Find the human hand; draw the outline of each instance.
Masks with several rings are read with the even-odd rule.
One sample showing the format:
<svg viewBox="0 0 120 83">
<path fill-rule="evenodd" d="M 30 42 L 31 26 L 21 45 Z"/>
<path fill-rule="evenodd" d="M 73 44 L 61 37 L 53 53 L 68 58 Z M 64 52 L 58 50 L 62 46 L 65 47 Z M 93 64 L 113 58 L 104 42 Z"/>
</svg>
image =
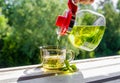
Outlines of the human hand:
<svg viewBox="0 0 120 83">
<path fill-rule="evenodd" d="M 78 3 L 85 4 L 90 4 L 94 2 L 94 0 L 73 0 L 73 1 L 76 5 Z"/>
</svg>

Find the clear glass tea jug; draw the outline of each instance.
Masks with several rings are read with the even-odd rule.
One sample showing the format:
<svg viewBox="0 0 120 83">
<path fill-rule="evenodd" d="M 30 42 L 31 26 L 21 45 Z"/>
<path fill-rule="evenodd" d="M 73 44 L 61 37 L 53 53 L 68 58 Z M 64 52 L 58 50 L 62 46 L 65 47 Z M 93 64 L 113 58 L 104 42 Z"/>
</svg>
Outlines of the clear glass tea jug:
<svg viewBox="0 0 120 83">
<path fill-rule="evenodd" d="M 86 9 L 84 10 L 77 10 L 77 6 L 73 3 L 73 0 L 69 0 L 68 3 L 68 5 L 69 9 L 64 12 L 63 16 L 58 16 L 57 20 L 56 21 L 56 25 L 60 27 L 59 30 L 59 35 L 66 35 L 67 33 L 68 37 L 68 38 L 73 46 L 78 48 L 83 49 L 87 51 L 91 51 L 95 49 L 99 44 L 102 38 L 105 31 L 105 29 L 106 23 L 105 18 L 102 14 L 95 12 L 91 10 Z"/>
</svg>

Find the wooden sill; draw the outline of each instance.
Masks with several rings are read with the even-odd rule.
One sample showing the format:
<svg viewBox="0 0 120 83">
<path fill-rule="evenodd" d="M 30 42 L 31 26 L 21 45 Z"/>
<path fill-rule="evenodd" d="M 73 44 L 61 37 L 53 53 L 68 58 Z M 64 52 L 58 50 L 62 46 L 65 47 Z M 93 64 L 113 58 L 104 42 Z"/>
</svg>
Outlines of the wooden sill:
<svg viewBox="0 0 120 83">
<path fill-rule="evenodd" d="M 37 83 L 74 83 L 72 82 L 77 83 L 120 83 L 120 55 L 116 55 L 108 57 L 95 58 L 91 59 L 77 60 L 70 62 L 76 64 L 79 71 L 75 72 L 76 73 L 66 74 L 57 74 L 54 72 L 48 72 L 50 73 L 43 72 L 42 66 L 40 64 L 27 66 L 16 67 L 10 68 L 6 68 L 0 69 L 0 83 L 34 83 L 32 82 Z"/>
</svg>

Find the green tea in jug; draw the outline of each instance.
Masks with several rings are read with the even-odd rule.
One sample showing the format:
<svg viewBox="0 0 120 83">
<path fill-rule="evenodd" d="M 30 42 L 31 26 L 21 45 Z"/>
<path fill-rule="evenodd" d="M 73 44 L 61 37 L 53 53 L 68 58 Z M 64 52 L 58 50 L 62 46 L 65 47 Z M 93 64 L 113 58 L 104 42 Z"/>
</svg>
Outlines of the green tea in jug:
<svg viewBox="0 0 120 83">
<path fill-rule="evenodd" d="M 99 46 L 97 45 L 99 44 L 101 40 L 105 30 L 105 26 L 93 26 L 89 25 L 91 26 L 75 26 L 73 27 L 71 32 L 69 33 L 68 37 L 73 46 L 77 47 L 78 48 L 85 49 L 83 50 L 91 51 L 95 49 L 97 47 L 95 46 Z"/>
</svg>

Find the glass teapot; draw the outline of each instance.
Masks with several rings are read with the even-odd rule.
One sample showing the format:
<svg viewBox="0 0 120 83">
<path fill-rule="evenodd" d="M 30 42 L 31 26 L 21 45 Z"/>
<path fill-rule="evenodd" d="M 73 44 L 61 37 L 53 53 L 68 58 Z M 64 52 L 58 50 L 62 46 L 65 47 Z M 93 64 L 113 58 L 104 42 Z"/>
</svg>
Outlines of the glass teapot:
<svg viewBox="0 0 120 83">
<path fill-rule="evenodd" d="M 75 47 L 86 50 L 87 51 L 91 51 L 95 49 L 99 44 L 103 36 L 105 30 L 106 22 L 105 18 L 102 14 L 95 12 L 91 10 L 86 9 L 84 10 L 77 10 L 78 7 L 77 6 L 75 1 L 78 1 L 76 0 L 68 0 L 68 5 L 69 9 L 65 11 L 63 15 L 59 15 L 56 21 L 56 25 L 59 26 L 59 35 L 62 36 L 67 34 L 68 36 L 68 38 L 74 47 Z"/>
</svg>

